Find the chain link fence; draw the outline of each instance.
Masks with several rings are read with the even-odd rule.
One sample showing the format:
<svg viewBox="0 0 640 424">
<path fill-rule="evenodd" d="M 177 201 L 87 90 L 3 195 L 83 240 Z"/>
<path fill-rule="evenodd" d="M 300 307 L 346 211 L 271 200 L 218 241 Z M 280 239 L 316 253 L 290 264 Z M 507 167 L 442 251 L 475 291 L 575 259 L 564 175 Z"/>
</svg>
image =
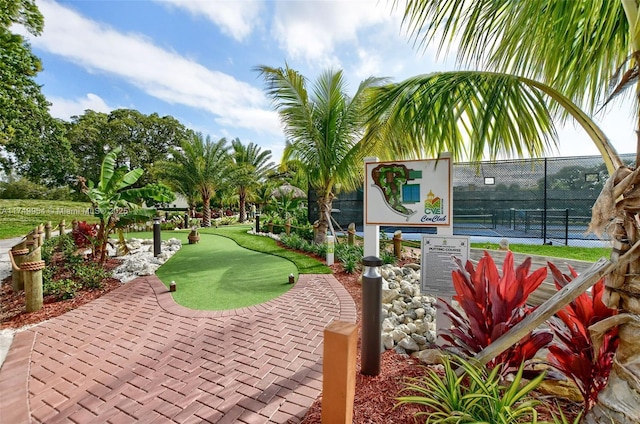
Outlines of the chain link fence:
<svg viewBox="0 0 640 424">
<path fill-rule="evenodd" d="M 608 177 L 607 170 L 600 156 L 569 157 L 511 160 L 475 163 L 457 163 L 453 165 L 453 234 L 512 240 L 533 238 L 529 242 L 590 247 L 603 244 L 594 234 L 587 232 L 592 207 Z M 352 221 L 360 231 L 363 221 L 363 190 L 359 188 L 356 192 L 339 194 L 333 204 L 334 211 L 332 215 L 340 227 L 345 228 Z M 314 222 L 318 216 L 318 207 L 314 193 L 310 193 L 309 204 L 309 221 Z M 411 233 L 422 232 L 429 233 L 436 231 L 432 228 L 420 228 L 410 227 L 402 230 Z M 625 163 L 632 164 L 635 160 L 635 154 L 621 155 Z M 387 227 L 386 232 L 396 229 Z"/>
</svg>

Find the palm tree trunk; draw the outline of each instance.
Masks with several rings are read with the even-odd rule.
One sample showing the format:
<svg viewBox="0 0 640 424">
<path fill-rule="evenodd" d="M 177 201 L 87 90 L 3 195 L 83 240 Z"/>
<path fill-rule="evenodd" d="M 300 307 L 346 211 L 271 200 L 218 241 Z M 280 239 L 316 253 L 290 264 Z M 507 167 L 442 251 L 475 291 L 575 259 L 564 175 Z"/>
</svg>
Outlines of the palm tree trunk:
<svg viewBox="0 0 640 424">
<path fill-rule="evenodd" d="M 315 239 L 315 243 L 320 244 L 325 243 L 327 234 L 327 231 L 329 227 L 329 222 L 328 217 L 332 216 L 331 215 L 332 203 L 334 197 L 331 193 L 328 195 L 318 197 L 319 213 L 318 228 Z"/>
<path fill-rule="evenodd" d="M 244 194 L 240 194 L 239 197 L 239 209 L 240 207 L 239 216 L 239 222 L 242 223 L 246 220 L 246 213 L 245 209 L 246 205 L 246 195 Z"/>
<path fill-rule="evenodd" d="M 622 265 L 607 277 L 603 300 L 607 306 L 618 309 L 619 313 L 615 318 L 614 325 L 618 325 L 619 344 L 615 354 L 613 365 L 606 387 L 599 393 L 597 402 L 591 410 L 586 414 L 583 422 L 589 424 L 603 423 L 630 424 L 640 422 L 640 342 L 640 265 L 640 255 L 636 255 L 627 266 Z M 611 178 L 617 177 L 613 182 L 612 192 L 617 189 L 617 193 L 610 195 L 614 202 L 618 193 L 622 193 L 623 200 L 616 202 L 616 208 L 610 212 L 618 216 L 618 222 L 612 235 L 614 246 L 611 257 L 614 262 L 640 240 L 638 217 L 638 195 L 640 191 L 640 177 L 629 170 L 619 169 Z M 640 155 L 640 131 L 636 131 L 638 140 L 638 152 Z M 630 181 L 622 182 L 622 176 L 631 176 Z M 640 165 L 637 161 L 636 168 Z"/>
<path fill-rule="evenodd" d="M 203 222 L 202 226 L 205 227 L 210 227 L 211 225 L 211 217 L 210 204 L 209 206 L 210 201 L 210 197 L 208 196 L 203 196 Z"/>
</svg>

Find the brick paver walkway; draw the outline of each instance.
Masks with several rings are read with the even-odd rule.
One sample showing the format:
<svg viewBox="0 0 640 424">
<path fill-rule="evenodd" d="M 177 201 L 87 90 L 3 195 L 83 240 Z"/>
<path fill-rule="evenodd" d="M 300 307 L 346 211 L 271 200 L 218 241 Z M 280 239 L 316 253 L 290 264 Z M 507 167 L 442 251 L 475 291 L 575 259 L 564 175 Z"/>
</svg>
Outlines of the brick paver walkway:
<svg viewBox="0 0 640 424">
<path fill-rule="evenodd" d="M 299 422 L 321 391 L 322 335 L 324 328 L 333 320 L 355 322 L 356 308 L 349 294 L 332 275 L 301 275 L 295 287 L 275 300 L 248 308 L 219 312 L 190 310 L 175 304 L 165 286 L 155 277 L 139 278 L 84 306 L 18 334 L 0 371 L 0 423 L 46 422 L 105 423 L 153 422 L 274 423 Z"/>
</svg>

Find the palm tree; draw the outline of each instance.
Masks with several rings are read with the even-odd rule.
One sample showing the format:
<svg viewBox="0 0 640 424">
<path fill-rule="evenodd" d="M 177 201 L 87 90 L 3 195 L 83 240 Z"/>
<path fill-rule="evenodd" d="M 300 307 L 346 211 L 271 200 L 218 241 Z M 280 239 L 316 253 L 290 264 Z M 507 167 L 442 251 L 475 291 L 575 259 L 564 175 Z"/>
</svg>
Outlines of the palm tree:
<svg viewBox="0 0 640 424">
<path fill-rule="evenodd" d="M 456 159 L 465 153 L 470 160 L 479 160 L 486 154 L 493 158 L 500 154 L 538 156 L 557 141 L 553 120 L 572 117 L 584 128 L 599 149 L 612 176 L 595 206 L 592 226 L 597 232 L 608 226 L 614 241 L 613 261 L 619 265 L 609 279 L 603 301 L 621 312 L 608 324 L 619 325 L 620 343 L 608 385 L 600 394 L 597 405 L 584 417 L 587 423 L 640 423 L 640 349 L 637 339 L 640 317 L 640 286 L 633 281 L 640 272 L 640 260 L 633 251 L 633 260 L 621 260 L 616 251 L 626 252 L 640 241 L 637 194 L 633 192 L 640 182 L 640 131 L 635 172 L 625 167 L 608 139 L 592 121 L 591 116 L 615 97 L 632 87 L 639 91 L 640 25 L 637 1 L 545 0 L 510 1 L 482 0 L 473 1 L 429 0 L 400 0 L 404 11 L 404 23 L 419 46 L 436 43 L 442 51 L 457 42 L 458 64 L 469 70 L 420 75 L 378 90 L 368 111 L 375 115 L 372 125 L 384 128 L 395 148 L 405 154 L 435 154 L 449 150 Z M 636 116 L 640 105 L 639 97 L 634 97 Z"/>
<path fill-rule="evenodd" d="M 381 79 L 371 77 L 361 82 L 355 94 L 351 98 L 345 93 L 346 85 L 342 71 L 327 70 L 322 73 L 314 85 L 310 93 L 307 89 L 307 80 L 298 72 L 288 67 L 282 68 L 273 68 L 260 65 L 257 69 L 266 81 L 266 94 L 271 98 L 284 126 L 286 145 L 282 159 L 283 163 L 293 160 L 297 162 L 307 174 L 310 188 L 316 192 L 319 206 L 318 229 L 315 241 L 322 244 L 325 240 L 329 226 L 333 199 L 340 190 L 349 191 L 361 186 L 363 178 L 363 157 L 368 154 L 376 154 L 377 140 L 372 133 L 368 143 L 364 142 L 363 137 L 365 120 L 362 111 L 367 95 L 367 89 L 383 83 Z"/>
<path fill-rule="evenodd" d="M 225 137 L 214 143 L 209 136 L 204 139 L 201 133 L 192 133 L 190 137 L 181 143 L 180 149 L 171 150 L 172 160 L 157 163 L 158 175 L 168 186 L 176 188 L 188 198 L 193 194 L 194 190 L 198 192 L 203 204 L 203 226 L 208 228 L 211 224 L 210 201 L 216 190 L 222 183 L 224 176 L 229 164 L 229 156 L 227 142 Z"/>
<path fill-rule="evenodd" d="M 246 220 L 246 205 L 247 197 L 265 178 L 268 172 L 274 170 L 274 163 L 270 162 L 271 158 L 271 150 L 262 151 L 260 147 L 251 142 L 245 147 L 238 138 L 231 141 L 232 149 L 231 159 L 233 163 L 230 169 L 229 178 L 231 184 L 235 187 L 240 211 L 238 221 L 241 223 Z"/>
</svg>

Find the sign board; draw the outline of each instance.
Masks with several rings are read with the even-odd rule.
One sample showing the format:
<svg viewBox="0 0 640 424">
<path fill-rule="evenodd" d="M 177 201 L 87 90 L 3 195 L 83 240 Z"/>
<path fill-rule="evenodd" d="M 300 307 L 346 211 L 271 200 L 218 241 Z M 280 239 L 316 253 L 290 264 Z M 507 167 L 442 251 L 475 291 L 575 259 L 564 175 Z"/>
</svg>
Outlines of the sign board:
<svg viewBox="0 0 640 424">
<path fill-rule="evenodd" d="M 452 203 L 451 199 L 452 169 L 452 163 L 449 157 L 439 159 L 365 163 L 365 224 L 372 225 L 403 226 L 445 226 L 450 227 L 452 223 Z"/>
<path fill-rule="evenodd" d="M 421 290 L 423 294 L 427 294 L 436 297 L 452 297 L 456 294 L 453 286 L 451 272 L 459 268 L 453 259 L 454 256 L 461 260 L 465 265 L 469 257 L 469 237 L 465 236 L 451 236 L 423 235 L 421 243 Z"/>
</svg>

